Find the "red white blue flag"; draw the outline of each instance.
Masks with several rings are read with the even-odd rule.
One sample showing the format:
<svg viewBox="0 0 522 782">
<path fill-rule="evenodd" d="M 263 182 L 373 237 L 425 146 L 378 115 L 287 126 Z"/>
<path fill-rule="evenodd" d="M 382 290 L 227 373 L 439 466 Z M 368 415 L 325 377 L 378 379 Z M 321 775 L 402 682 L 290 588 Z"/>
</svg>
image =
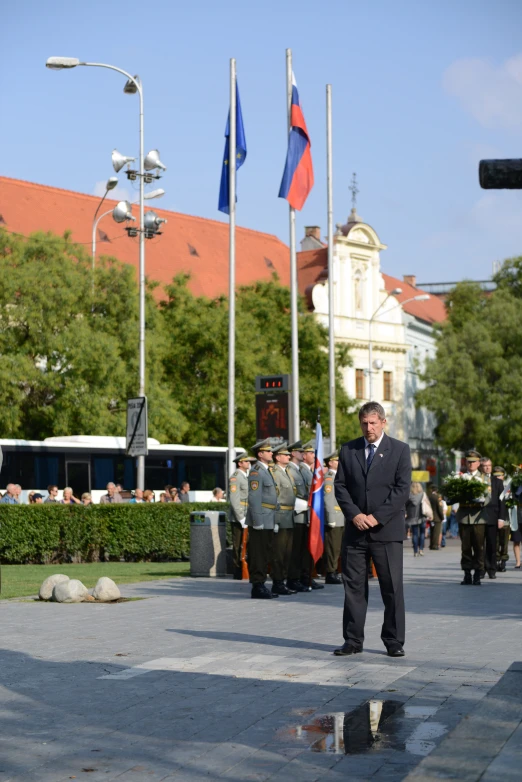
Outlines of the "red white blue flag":
<svg viewBox="0 0 522 782">
<path fill-rule="evenodd" d="M 291 207 L 297 210 L 301 210 L 314 184 L 314 178 L 311 154 L 311 144 L 302 110 L 300 104 L 295 78 L 292 72 L 292 89 L 290 129 L 287 155 L 284 172 L 279 193 L 279 197 L 287 199 Z"/>
<path fill-rule="evenodd" d="M 312 481 L 309 501 L 310 513 L 310 519 L 308 543 L 309 550 L 314 562 L 317 562 L 323 554 L 324 546 L 324 495 L 323 442 L 321 423 L 317 422 L 316 427 L 316 445 L 314 471 Z"/>
</svg>

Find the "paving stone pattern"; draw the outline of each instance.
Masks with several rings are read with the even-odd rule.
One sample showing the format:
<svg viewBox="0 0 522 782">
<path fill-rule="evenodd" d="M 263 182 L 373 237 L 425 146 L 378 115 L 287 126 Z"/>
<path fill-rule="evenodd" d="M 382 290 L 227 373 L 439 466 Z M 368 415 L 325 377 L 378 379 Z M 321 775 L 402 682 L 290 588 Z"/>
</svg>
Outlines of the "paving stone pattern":
<svg viewBox="0 0 522 782">
<path fill-rule="evenodd" d="M 0 602 L 2 645 L 0 672 L 0 782 L 60 782 L 68 779 L 185 782 L 228 780 L 232 782 L 341 782 L 451 779 L 514 782 L 522 779 L 522 665 L 512 665 L 522 659 L 522 575 L 508 563 L 508 572 L 478 587 L 461 587 L 458 547 L 452 540 L 446 549 L 414 559 L 408 546 L 405 550 L 407 621 L 406 659 L 388 659 L 380 640 L 382 609 L 377 584 L 371 582 L 365 653 L 351 658 L 334 658 L 331 650 L 341 643 L 342 586 L 327 586 L 324 590 L 271 601 L 250 601 L 248 584 L 221 579 L 175 579 L 122 587 L 122 594 L 149 599 L 119 604 L 54 604 L 14 601 Z"/>
</svg>

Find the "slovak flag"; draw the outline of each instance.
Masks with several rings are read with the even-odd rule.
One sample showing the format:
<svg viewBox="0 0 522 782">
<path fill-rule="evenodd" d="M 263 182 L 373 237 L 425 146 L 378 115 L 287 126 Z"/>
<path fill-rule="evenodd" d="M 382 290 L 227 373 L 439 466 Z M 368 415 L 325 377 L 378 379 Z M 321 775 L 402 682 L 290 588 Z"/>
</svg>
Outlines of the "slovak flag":
<svg viewBox="0 0 522 782">
<path fill-rule="evenodd" d="M 323 554 L 324 546 L 324 490 L 323 449 L 323 438 L 321 425 L 317 421 L 316 428 L 316 446 L 314 472 L 311 486 L 309 502 L 310 512 L 310 519 L 308 543 L 308 548 L 315 564 Z"/>
<path fill-rule="evenodd" d="M 298 91 L 294 75 L 292 72 L 291 124 L 286 162 L 278 197 L 287 199 L 292 208 L 301 210 L 314 184 L 314 178 L 311 154 L 311 144 L 302 110 L 300 104 Z"/>
</svg>

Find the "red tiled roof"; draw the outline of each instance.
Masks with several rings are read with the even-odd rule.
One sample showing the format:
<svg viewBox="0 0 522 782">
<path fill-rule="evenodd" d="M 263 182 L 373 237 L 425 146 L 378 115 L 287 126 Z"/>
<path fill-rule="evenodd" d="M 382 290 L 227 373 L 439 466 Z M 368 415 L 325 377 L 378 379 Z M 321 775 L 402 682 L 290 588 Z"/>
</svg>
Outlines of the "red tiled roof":
<svg viewBox="0 0 522 782">
<path fill-rule="evenodd" d="M 228 293 L 228 224 L 222 222 L 159 209 L 151 201 L 150 206 L 160 216 L 168 220 L 160 237 L 146 241 L 146 274 L 150 279 L 168 284 L 177 273 L 186 272 L 191 274 L 190 286 L 194 294 L 212 297 Z M 26 235 L 36 231 L 51 231 L 60 235 L 67 230 L 72 230 L 72 240 L 85 245 L 90 253 L 93 217 L 100 200 L 98 197 L 0 176 L 0 224 L 9 231 Z M 283 284 L 289 284 L 289 248 L 275 236 L 239 227 L 236 230 L 236 282 L 238 287 L 262 279 L 269 280 L 275 271 Z M 122 225 L 115 223 L 109 214 L 98 226 L 97 255 L 113 255 L 123 262 L 138 268 L 138 239 L 129 239 Z M 117 201 L 106 199 L 100 213 L 113 208 Z M 100 230 L 108 236 L 109 242 L 100 240 Z M 134 211 L 137 217 L 137 206 Z"/>
<path fill-rule="evenodd" d="M 297 253 L 298 279 L 298 284 L 301 295 L 305 295 L 314 284 L 327 280 L 328 276 L 327 263 L 328 263 L 327 248 Z M 411 301 L 403 305 L 404 311 L 417 318 L 431 324 L 446 320 L 446 311 L 444 303 L 437 296 L 431 295 L 427 301 Z M 400 286 L 403 292 L 396 297 L 400 303 L 426 292 L 418 288 L 414 287 L 403 281 L 382 273 L 387 293 Z"/>
</svg>

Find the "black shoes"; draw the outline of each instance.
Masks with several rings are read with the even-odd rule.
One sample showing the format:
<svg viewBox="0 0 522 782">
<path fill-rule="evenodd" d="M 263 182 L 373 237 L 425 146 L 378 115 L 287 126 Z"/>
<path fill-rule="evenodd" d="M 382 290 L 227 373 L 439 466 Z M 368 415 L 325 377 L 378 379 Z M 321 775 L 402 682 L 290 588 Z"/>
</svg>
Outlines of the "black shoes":
<svg viewBox="0 0 522 782">
<path fill-rule="evenodd" d="M 334 572 L 332 573 L 327 573 L 325 580 L 325 584 L 334 584 L 338 585 L 342 584 L 342 581 L 338 574 Z"/>
<path fill-rule="evenodd" d="M 506 562 L 504 561 L 502 561 L 499 566 L 499 572 L 506 572 Z"/>
<path fill-rule="evenodd" d="M 473 585 L 481 585 L 481 572 L 477 570 L 474 572 L 473 579 Z"/>
<path fill-rule="evenodd" d="M 284 596 L 296 594 L 296 591 L 288 588 L 284 581 L 274 581 L 272 587 L 272 594 L 277 596 L 281 595 Z"/>
<path fill-rule="evenodd" d="M 264 584 L 257 583 L 252 585 L 252 589 L 251 596 L 252 599 L 271 599 L 278 598 L 279 594 L 275 594 L 269 591 Z"/>
<path fill-rule="evenodd" d="M 405 656 L 405 652 L 403 648 L 404 647 L 398 646 L 396 647 L 392 647 L 387 649 L 387 653 L 389 657 L 398 658 L 403 657 Z"/>
<path fill-rule="evenodd" d="M 461 582 L 461 585 L 470 585 L 474 582 L 472 580 L 471 571 L 469 570 L 465 570 L 464 573 L 464 578 Z"/>
<path fill-rule="evenodd" d="M 347 656 L 362 653 L 363 649 L 355 646 L 349 643 L 345 643 L 342 647 L 334 650 L 334 655 L 339 656 Z"/>
<path fill-rule="evenodd" d="M 310 583 L 310 589 L 313 590 L 319 590 L 324 588 L 324 585 L 322 584 L 317 583 L 316 581 L 312 579 Z"/>
<path fill-rule="evenodd" d="M 310 591 L 308 587 L 299 580 L 295 579 L 287 579 L 287 587 L 291 590 L 296 593 L 302 592 L 306 592 Z"/>
<path fill-rule="evenodd" d="M 491 571 L 493 570 L 489 571 L 488 572 L 488 577 L 491 579 L 496 579 L 496 575 L 495 571 Z"/>
</svg>

